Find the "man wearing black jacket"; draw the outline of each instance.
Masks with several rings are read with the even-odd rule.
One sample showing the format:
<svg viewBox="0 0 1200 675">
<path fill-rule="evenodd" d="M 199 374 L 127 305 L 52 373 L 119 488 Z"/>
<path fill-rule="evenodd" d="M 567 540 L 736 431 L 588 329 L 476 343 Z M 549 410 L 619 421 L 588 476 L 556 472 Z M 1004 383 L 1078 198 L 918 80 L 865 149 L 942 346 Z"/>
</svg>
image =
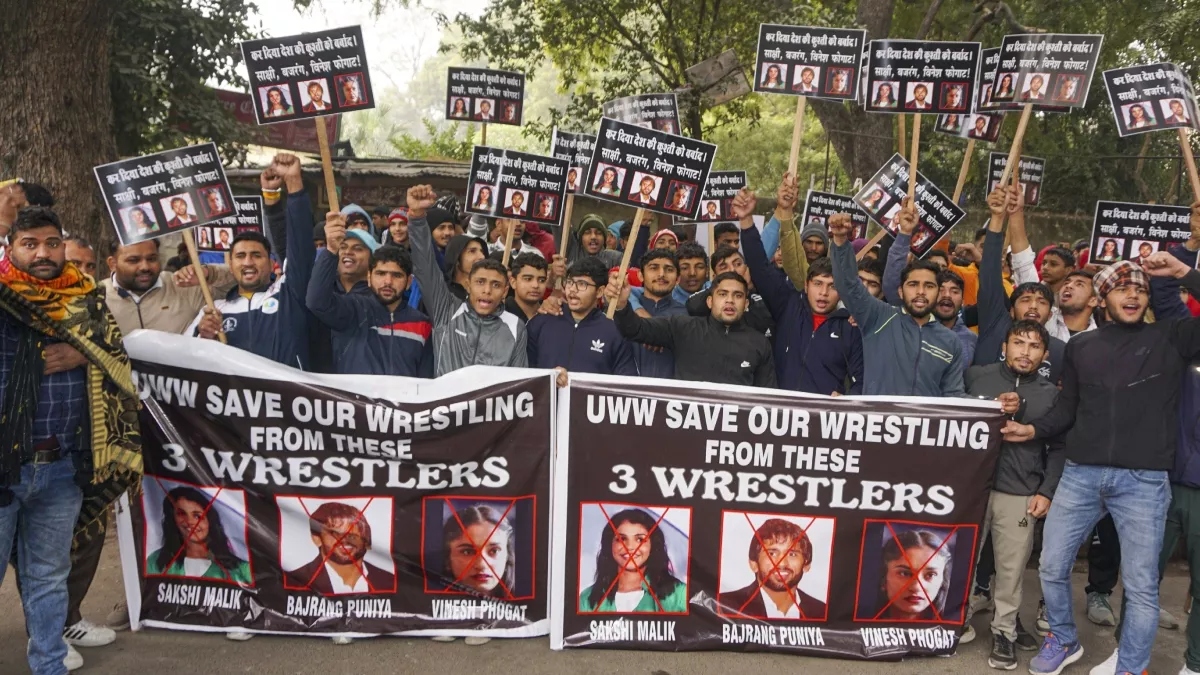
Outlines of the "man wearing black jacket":
<svg viewBox="0 0 1200 675">
<path fill-rule="evenodd" d="M 754 283 L 744 258 L 737 248 L 726 246 L 719 246 L 711 257 L 711 266 L 713 277 L 727 273 L 736 273 L 744 279 L 749 290 L 748 303 L 744 318 L 745 324 L 750 328 L 763 334 L 768 338 L 772 338 L 776 324 L 767 305 L 762 296 L 755 292 Z M 709 300 L 713 286 L 691 295 L 686 304 L 688 314 L 694 317 L 708 316 L 711 312 Z"/>
<path fill-rule="evenodd" d="M 579 260 L 570 266 L 564 279 L 565 295 L 564 311 L 559 315 L 544 313 L 535 316 L 526 324 L 528 361 L 531 368 L 561 368 L 571 372 L 625 375 L 638 375 L 633 355 L 633 346 L 624 339 L 612 322 L 598 306 L 598 299 L 608 282 L 608 271 L 598 259 L 591 257 Z"/>
<path fill-rule="evenodd" d="M 649 319 L 641 318 L 628 306 L 629 286 L 620 278 L 610 281 L 605 292 L 608 301 L 616 303 L 617 311 L 614 317 L 617 327 L 625 338 L 646 344 L 672 349 L 675 356 L 675 374 L 678 379 L 774 388 L 776 384 L 776 374 L 770 343 L 762 334 L 748 327 L 743 320 L 748 303 L 749 286 L 742 276 L 732 271 L 718 275 L 713 281 L 707 301 L 711 313 L 707 317 L 683 316 Z"/>
<path fill-rule="evenodd" d="M 1037 440 L 1020 443 L 1003 443 L 996 467 L 983 530 L 992 539 L 995 577 L 992 587 L 995 605 L 991 628 L 994 642 L 988 664 L 994 668 L 1009 670 L 1017 666 L 1014 648 L 1017 642 L 1023 573 L 1032 551 L 1036 519 L 1046 516 L 1063 467 L 1063 445 L 1060 438 L 1048 442 Z M 1058 394 L 1057 388 L 1038 372 L 1050 338 L 1045 328 L 1037 321 L 1022 319 L 1010 326 L 1003 349 L 1003 362 L 972 367 L 965 374 L 965 388 L 969 396 L 987 399 L 999 398 L 1005 406 L 1005 411 L 1022 421 L 1039 418 L 1050 410 Z"/>
<path fill-rule="evenodd" d="M 1178 434 L 1177 417 L 1182 376 L 1190 361 L 1200 356 L 1200 318 L 1145 323 L 1150 291 L 1146 275 L 1178 278 L 1192 293 L 1200 293 L 1200 274 L 1166 252 L 1151 256 L 1143 269 L 1128 261 L 1109 266 L 1093 279 L 1098 298 L 1102 298 L 1112 323 L 1074 338 L 1067 347 L 1061 394 L 1050 412 L 1029 424 L 1008 422 L 1003 431 L 1009 443 L 1051 438 L 1066 432 L 1066 465 L 1045 526 L 1040 574 L 1051 631 L 1030 666 L 1031 674 L 1056 673 L 1082 656 L 1073 619 L 1070 574 L 1078 548 L 1105 511 L 1112 514 L 1122 545 L 1122 573 L 1125 592 L 1124 623 L 1114 672 L 1140 673 L 1147 669 L 1159 619 L 1157 562 L 1170 495 L 1168 472 L 1173 468 Z"/>
</svg>

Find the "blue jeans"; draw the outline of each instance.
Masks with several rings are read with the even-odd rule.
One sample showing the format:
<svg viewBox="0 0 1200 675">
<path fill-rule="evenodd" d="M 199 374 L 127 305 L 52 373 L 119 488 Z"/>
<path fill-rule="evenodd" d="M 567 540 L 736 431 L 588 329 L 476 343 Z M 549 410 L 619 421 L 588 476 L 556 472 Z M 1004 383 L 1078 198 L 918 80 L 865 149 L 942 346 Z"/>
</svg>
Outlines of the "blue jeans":
<svg viewBox="0 0 1200 675">
<path fill-rule="evenodd" d="M 67 672 L 64 662 L 67 653 L 63 635 L 68 603 L 67 579 L 70 571 L 72 535 L 81 507 L 82 493 L 75 481 L 75 467 L 70 457 L 48 464 L 26 464 L 21 466 L 20 483 L 10 487 L 15 497 L 8 506 L 0 508 L 0 552 L 16 550 L 20 577 L 19 584 L 27 628 L 31 637 L 28 649 L 28 663 L 34 675 L 62 675 Z M 6 552 L 0 560 L 0 583 L 7 568 L 9 556 Z"/>
<path fill-rule="evenodd" d="M 1072 608 L 1071 571 L 1078 552 L 1098 521 L 1107 513 L 1113 516 L 1121 546 L 1121 569 L 1124 586 L 1124 623 L 1116 672 L 1140 673 L 1147 669 L 1158 626 L 1159 601 L 1158 590 L 1158 558 L 1163 536 L 1163 528 L 1171 497 L 1167 472 L 1075 464 L 1067 461 L 1045 524 L 1040 569 L 1040 576 L 1051 631 L 1063 644 L 1076 644 L 1078 639 Z"/>
</svg>

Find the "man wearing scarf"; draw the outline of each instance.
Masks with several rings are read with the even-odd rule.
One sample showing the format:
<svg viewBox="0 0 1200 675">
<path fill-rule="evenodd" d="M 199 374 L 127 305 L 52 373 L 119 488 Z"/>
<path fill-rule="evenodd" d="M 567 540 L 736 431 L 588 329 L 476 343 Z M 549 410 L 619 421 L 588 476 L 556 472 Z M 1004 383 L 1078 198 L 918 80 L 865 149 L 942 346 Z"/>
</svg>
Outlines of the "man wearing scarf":
<svg viewBox="0 0 1200 675">
<path fill-rule="evenodd" d="M 136 481 L 142 469 L 137 399 L 127 355 L 121 350 L 121 334 L 93 280 L 66 259 L 61 222 L 49 208 L 32 207 L 21 210 L 11 228 L 9 256 L 0 263 L 0 550 L 16 550 L 19 582 L 30 641 L 27 652 L 30 668 L 35 675 L 65 674 L 66 643 L 62 640 L 68 601 L 67 583 L 73 536 L 104 518 L 107 505 Z M 4 574 L 8 556 L 0 560 L 0 579 Z"/>
</svg>

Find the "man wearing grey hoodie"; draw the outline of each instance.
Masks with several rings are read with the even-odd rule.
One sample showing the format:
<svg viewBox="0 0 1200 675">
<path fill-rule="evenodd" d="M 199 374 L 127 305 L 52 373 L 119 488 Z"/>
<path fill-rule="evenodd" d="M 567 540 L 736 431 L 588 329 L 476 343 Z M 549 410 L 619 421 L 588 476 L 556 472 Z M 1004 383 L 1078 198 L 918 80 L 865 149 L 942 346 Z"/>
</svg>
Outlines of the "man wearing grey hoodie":
<svg viewBox="0 0 1200 675">
<path fill-rule="evenodd" d="M 810 264 L 817 259 L 827 256 L 829 247 L 829 237 L 824 224 L 814 223 L 805 226 L 800 232 L 800 236 L 806 259 Z"/>
</svg>

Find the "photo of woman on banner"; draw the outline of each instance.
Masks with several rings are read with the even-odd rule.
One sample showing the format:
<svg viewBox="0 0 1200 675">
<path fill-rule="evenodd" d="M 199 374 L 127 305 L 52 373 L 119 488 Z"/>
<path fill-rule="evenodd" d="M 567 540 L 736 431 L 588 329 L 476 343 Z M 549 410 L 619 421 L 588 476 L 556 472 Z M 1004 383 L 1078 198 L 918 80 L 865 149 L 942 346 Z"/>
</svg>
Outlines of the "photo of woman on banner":
<svg viewBox="0 0 1200 675">
<path fill-rule="evenodd" d="M 863 201 L 862 206 L 867 212 L 876 213 L 881 207 L 883 202 L 887 195 L 885 190 L 876 184 L 869 193 L 867 198 Z"/>
<path fill-rule="evenodd" d="M 198 248 L 203 249 L 211 249 L 212 247 L 210 228 L 206 227 L 198 227 L 196 230 L 196 239 Z"/>
<path fill-rule="evenodd" d="M 502 102 L 500 122 L 516 124 L 518 117 L 517 111 L 518 107 L 516 103 L 509 101 Z"/>
<path fill-rule="evenodd" d="M 1132 130 L 1146 129 L 1156 125 L 1156 120 L 1153 114 L 1146 106 L 1141 103 L 1134 103 L 1122 107 L 1123 117 L 1125 121 L 1127 129 Z"/>
<path fill-rule="evenodd" d="M 259 87 L 259 94 L 261 98 L 265 117 L 270 118 L 275 118 L 293 115 L 294 111 L 290 97 L 285 87 L 273 86 Z"/>
<path fill-rule="evenodd" d="M 760 88 L 781 90 L 785 88 L 784 79 L 787 66 L 779 63 L 768 63 L 763 63 L 763 71 L 760 83 Z"/>
<path fill-rule="evenodd" d="M 533 216 L 540 219 L 551 220 L 555 219 L 555 212 L 557 197 L 554 195 L 542 193 L 535 193 L 535 202 L 536 206 Z"/>
<path fill-rule="evenodd" d="M 961 117 L 957 114 L 948 114 L 940 116 L 939 130 L 947 133 L 956 134 L 961 133 Z"/>
<path fill-rule="evenodd" d="M 967 101 L 965 94 L 966 85 L 961 83 L 942 83 L 942 108 L 950 110 L 965 110 Z"/>
<path fill-rule="evenodd" d="M 960 623 L 964 617 L 968 583 L 977 527 L 966 525 L 949 526 L 899 521 L 865 521 L 865 528 L 855 620 L 889 622 L 939 622 Z"/>
<path fill-rule="evenodd" d="M 1098 252 L 1094 259 L 1098 262 L 1110 263 L 1119 262 L 1123 260 L 1121 253 L 1124 243 L 1124 239 L 1111 238 L 1103 240 L 1098 248 Z"/>
<path fill-rule="evenodd" d="M 875 90 L 872 95 L 872 101 L 871 106 L 881 108 L 896 108 L 897 104 L 896 93 L 898 82 L 879 82 L 875 84 Z"/>
<path fill-rule="evenodd" d="M 597 177 L 593 186 L 593 191 L 602 194 L 613 196 L 621 196 L 624 169 L 612 166 L 599 162 L 597 166 L 598 170 Z"/>
<path fill-rule="evenodd" d="M 462 98 L 457 97 L 453 99 L 451 111 L 449 117 L 456 119 L 466 119 L 470 117 L 470 115 L 466 101 Z"/>
<path fill-rule="evenodd" d="M 579 554 L 580 588 L 578 611 L 582 613 L 686 613 L 691 513 L 690 509 L 591 503 L 582 504 L 581 549 Z M 590 542 L 598 542 L 594 549 Z"/>
<path fill-rule="evenodd" d="M 147 204 L 130 207 L 121 211 L 122 220 L 126 231 L 130 237 L 137 238 L 155 234 L 159 231 L 159 227 L 154 218 L 152 208 Z"/>
<path fill-rule="evenodd" d="M 150 551 L 145 560 L 145 576 L 167 576 L 212 579 L 241 584 L 253 584 L 246 541 L 247 524 L 244 491 L 224 488 L 193 486 L 148 475 L 143 482 L 143 508 L 146 519 L 145 550 Z"/>
<path fill-rule="evenodd" d="M 803 66 L 795 74 L 792 84 L 792 90 L 801 94 L 818 94 L 818 86 L 816 83 L 820 81 L 820 68 L 815 66 Z"/>
<path fill-rule="evenodd" d="M 476 187 L 475 196 L 472 202 L 472 209 L 483 211 L 491 212 L 493 208 L 493 202 L 492 187 L 488 185 L 481 185 Z"/>
<path fill-rule="evenodd" d="M 1082 81 L 1082 77 L 1078 75 L 1059 75 L 1057 86 L 1051 98 L 1051 102 L 1065 104 L 1074 104 L 1078 103 L 1082 90 L 1081 85 Z"/>
<path fill-rule="evenodd" d="M 1191 126 L 1191 121 L 1187 114 L 1185 106 L 1183 101 L 1179 99 L 1167 99 L 1160 102 L 1163 118 L 1163 124 L 1170 126 Z"/>
<path fill-rule="evenodd" d="M 691 206 L 692 196 L 696 191 L 696 186 L 694 185 L 677 181 L 671 181 L 668 188 L 669 200 L 666 206 L 667 209 L 681 213 L 691 213 Z"/>
<path fill-rule="evenodd" d="M 719 579 L 718 614 L 761 619 L 785 619 L 819 621 L 827 620 L 834 523 L 833 518 L 817 518 L 778 514 L 766 514 L 726 511 L 722 515 L 721 541 L 722 545 Z"/>
<path fill-rule="evenodd" d="M 281 518 L 280 547 L 285 589 L 309 591 L 325 595 L 368 594 L 392 594 L 396 589 L 395 565 L 391 555 L 392 529 L 392 499 L 384 497 L 320 499 L 293 497 L 275 497 Z"/>
<path fill-rule="evenodd" d="M 1013 99 L 1015 95 L 1014 80 L 1014 73 L 1004 73 L 998 80 L 994 88 L 994 99 L 998 101 L 1003 100 L 1009 100 Z"/>
<path fill-rule="evenodd" d="M 426 592 L 480 596 L 508 600 L 531 599 L 534 595 L 533 570 L 535 562 L 533 497 L 471 497 L 428 497 L 424 500 L 422 529 L 425 548 L 421 554 Z"/>
<path fill-rule="evenodd" d="M 828 72 L 828 83 L 826 86 L 826 93 L 837 96 L 850 96 L 849 80 L 852 70 L 848 68 L 830 68 Z"/>
</svg>

